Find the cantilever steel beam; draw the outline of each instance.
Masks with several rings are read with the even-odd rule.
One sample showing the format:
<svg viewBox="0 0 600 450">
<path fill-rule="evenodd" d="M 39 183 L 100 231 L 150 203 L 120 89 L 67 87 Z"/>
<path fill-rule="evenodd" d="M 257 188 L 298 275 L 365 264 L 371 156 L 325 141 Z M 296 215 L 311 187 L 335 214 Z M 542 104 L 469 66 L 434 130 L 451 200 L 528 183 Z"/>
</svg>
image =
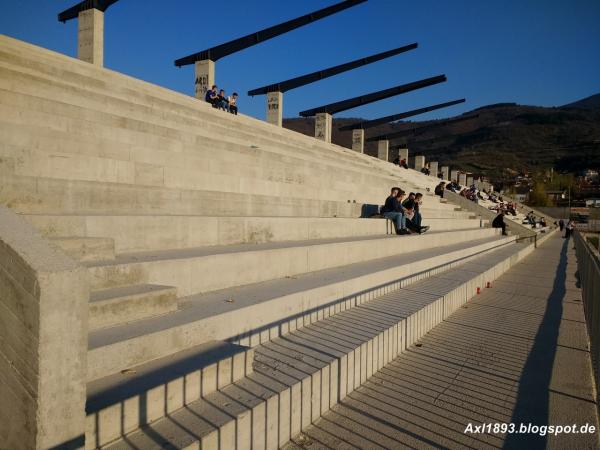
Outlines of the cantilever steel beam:
<svg viewBox="0 0 600 450">
<path fill-rule="evenodd" d="M 79 13 L 91 9 L 97 9 L 103 12 L 119 0 L 84 0 L 78 4 L 58 14 L 58 20 L 64 23 L 69 20 L 74 19 L 78 17 Z"/>
<path fill-rule="evenodd" d="M 412 134 L 416 134 L 435 128 L 473 119 L 479 117 L 479 113 L 475 115 L 473 115 L 451 119 L 442 120 L 431 124 L 411 128 L 392 133 L 377 136 L 373 137 L 367 139 L 367 141 L 389 140 L 407 136 Z"/>
<path fill-rule="evenodd" d="M 359 129 L 366 129 L 387 123 L 418 115 L 435 110 L 455 105 L 461 103 L 465 103 L 465 98 L 418 109 L 417 109 L 372 120 L 359 122 L 354 124 L 344 126 L 339 128 L 340 131 Z"/>
<path fill-rule="evenodd" d="M 174 64 L 178 67 L 193 64 L 198 61 L 207 60 L 216 61 L 223 57 L 250 47 L 316 21 L 367 1 L 368 0 L 346 0 L 341 2 L 280 24 L 265 29 L 231 41 L 202 51 L 176 60 Z"/>
<path fill-rule="evenodd" d="M 371 93 L 345 100 L 318 107 L 300 112 L 299 115 L 303 117 L 310 117 L 320 113 L 326 113 L 333 114 L 391 97 L 447 81 L 446 75 L 440 75 L 433 77 L 410 83 Z"/>
<path fill-rule="evenodd" d="M 358 59 L 342 64 L 308 74 L 283 81 L 252 90 L 248 92 L 248 96 L 260 95 L 264 95 L 270 92 L 284 92 L 327 78 L 363 66 L 406 52 L 417 48 L 418 44 L 414 43 L 405 46 Z"/>
</svg>

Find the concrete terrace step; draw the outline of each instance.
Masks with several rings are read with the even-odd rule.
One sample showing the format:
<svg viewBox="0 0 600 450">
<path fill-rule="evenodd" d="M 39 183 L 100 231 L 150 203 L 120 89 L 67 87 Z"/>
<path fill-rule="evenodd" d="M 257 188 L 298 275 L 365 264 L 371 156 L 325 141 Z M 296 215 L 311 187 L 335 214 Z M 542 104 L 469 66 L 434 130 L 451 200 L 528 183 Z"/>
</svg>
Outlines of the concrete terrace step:
<svg viewBox="0 0 600 450">
<path fill-rule="evenodd" d="M 140 427 L 161 418 L 190 403 L 240 380 L 253 373 L 254 349 L 224 342 L 214 341 L 182 351 L 172 355 L 137 366 L 92 382 L 87 384 L 86 422 L 86 449 L 98 447 Z"/>
<path fill-rule="evenodd" d="M 39 135 L 39 129 L 33 134 L 30 129 L 38 124 L 45 129 L 64 132 L 70 137 L 90 134 L 93 122 L 93 135 L 108 140 L 121 139 L 126 146 L 141 145 L 140 133 L 144 134 L 148 143 L 132 154 L 141 153 L 144 162 L 131 161 L 132 150 L 125 151 L 115 159 L 96 155 L 80 155 L 81 147 L 73 144 L 61 145 L 61 152 L 50 153 L 45 149 L 41 151 L 11 147 L 3 151 L 16 158 L 13 162 L 18 173 L 26 174 L 34 172 L 42 176 L 59 176 L 65 178 L 110 181 L 121 178 L 126 182 L 179 187 L 211 188 L 235 192 L 240 190 L 263 189 L 249 193 L 263 193 L 267 190 L 282 189 L 281 195 L 290 195 L 296 178 L 302 179 L 295 195 L 300 196 L 305 189 L 308 194 L 348 198 L 352 195 L 353 181 L 343 182 L 331 177 L 306 176 L 302 164 L 287 164 L 287 172 L 296 169 L 299 173 L 284 180 L 283 185 L 263 178 L 262 185 L 253 178 L 247 178 L 254 171 L 264 171 L 263 167 L 248 166 L 241 161 L 231 161 L 219 166 L 212 164 L 206 167 L 206 160 L 199 161 L 200 167 L 194 167 L 193 159 L 188 158 L 186 167 L 172 167 L 168 159 L 163 163 L 167 166 L 156 165 L 156 157 L 149 147 L 161 147 L 162 137 L 177 137 L 162 125 L 153 125 L 128 118 L 109 115 L 101 111 L 78 108 L 57 102 L 1 90 L 3 94 L 3 104 L 0 108 L 0 118 L 10 127 L 12 136 L 21 128 L 27 128 L 27 134 Z M 223 137 L 219 136 L 218 143 L 207 147 L 205 142 L 195 146 L 194 151 L 197 157 L 201 151 L 210 152 L 207 156 L 218 162 L 222 155 L 215 158 L 215 146 L 224 146 Z M 361 202 L 373 200 L 372 187 L 359 194 Z M 237 152 L 248 149 L 248 137 L 237 143 Z M 382 190 L 382 177 L 380 173 L 377 181 L 365 184 Z M 194 141 L 180 136 L 175 142 Z M 240 174 L 232 173 L 231 165 L 239 168 Z M 315 191 L 317 184 L 326 184 L 321 191 Z M 326 170 L 326 164 L 320 160 L 320 171 Z M 160 130 L 164 131 L 153 139 L 147 139 Z M 63 152 L 69 147 L 78 154 Z M 345 178 L 356 180 L 357 176 L 349 174 Z M 60 171 L 53 170 L 57 163 L 61 167 Z M 90 152 L 93 147 L 88 145 L 85 152 Z M 389 187 L 391 180 L 387 180 L 384 187 Z M 343 177 L 344 169 L 336 171 Z M 413 191 L 415 186 L 404 186 Z M 195 134 L 197 142 L 197 128 L 193 128 Z M 15 109 L 19 111 L 19 115 L 14 114 Z"/>
<path fill-rule="evenodd" d="M 102 92 L 106 92 L 106 86 L 111 85 L 110 94 L 119 96 L 130 104 L 143 103 L 149 106 L 186 117 L 194 116 L 214 122 L 224 118 L 222 113 L 215 111 L 203 102 L 199 102 L 194 98 L 108 70 L 86 65 L 75 59 L 37 47 L 8 38 L 2 36 L 2 44 L 3 58 L 8 61 L 7 54 L 13 57 L 12 61 L 23 68 L 28 67 L 34 68 L 37 73 L 43 72 L 47 75 L 52 75 L 59 80 L 71 79 L 75 86 L 100 88 Z M 261 130 L 261 134 L 266 134 L 278 138 L 283 137 L 287 140 L 303 146 L 331 149 L 339 153 L 340 147 L 323 143 L 299 134 L 280 128 L 271 126 L 242 114 L 234 119 L 237 126 L 255 132 L 257 128 Z M 355 158 L 355 162 L 364 166 L 372 164 L 371 158 Z M 62 68 L 69 69 L 64 72 Z M 231 123 L 229 116 L 227 121 Z"/>
<path fill-rule="evenodd" d="M 114 239 L 107 237 L 95 237 L 79 236 L 73 237 L 55 236 L 50 238 L 52 243 L 58 246 L 68 255 L 72 258 L 78 261 L 85 262 L 107 260 L 113 260 L 115 257 L 115 248 Z"/>
<path fill-rule="evenodd" d="M 475 288 L 494 280 L 533 249 L 520 244 L 513 244 L 475 259 L 471 262 L 371 300 L 261 345 L 255 349 L 254 373 L 235 383 L 191 403 L 169 415 L 120 439 L 106 448 L 111 450 L 134 449 L 234 448 L 241 450 L 255 448 L 276 449 L 283 445 L 369 379 L 375 373 L 416 342 L 439 323 L 475 295 Z"/>
<path fill-rule="evenodd" d="M 45 214 L 152 214 L 196 215 L 219 216 L 289 216 L 320 217 L 361 217 L 361 204 L 339 201 L 308 199 L 259 195 L 234 195 L 226 192 L 171 189 L 149 186 L 141 186 L 119 183 L 104 183 L 88 181 L 66 180 L 29 176 L 4 175 L 3 180 L 3 188 L 0 192 L 0 202 L 21 213 Z"/>
<path fill-rule="evenodd" d="M 320 159 L 331 157 L 329 151 L 346 154 L 343 159 L 355 165 L 360 164 L 362 171 L 367 167 L 377 167 L 379 173 L 385 172 L 396 177 L 398 172 L 397 168 L 373 159 L 364 155 L 358 155 L 346 149 L 317 141 L 308 137 L 263 123 L 254 119 L 238 115 L 235 119 L 229 117 L 225 119 L 229 127 L 234 119 L 236 128 L 249 127 L 250 132 L 255 133 L 257 127 L 262 128 L 261 135 L 271 135 L 278 140 L 284 135 L 286 142 L 294 142 L 298 145 L 302 145 L 307 151 L 314 147 L 318 148 Z M 110 71 L 102 70 L 99 73 L 97 69 L 91 72 L 93 76 L 90 83 L 82 83 L 82 85 L 96 85 L 99 75 L 115 77 L 111 86 L 117 81 L 129 83 L 135 86 L 136 90 L 125 89 L 136 94 L 145 89 L 152 93 L 152 99 L 148 106 L 157 109 L 156 93 L 167 94 L 163 97 L 168 98 L 167 105 L 173 106 L 172 100 L 176 99 L 176 109 L 181 109 L 183 103 L 187 103 L 184 117 L 200 114 L 203 119 L 207 118 L 212 122 L 217 122 L 225 116 L 214 111 L 206 105 L 193 99 L 174 92 L 144 83 Z M 18 43 L 17 50 L 19 54 L 27 53 L 28 49 L 34 49 L 35 63 L 47 55 L 43 50 L 28 46 Z M 59 60 L 62 65 L 78 62 L 61 55 L 52 55 L 50 59 L 55 62 Z M 89 71 L 89 67 L 75 65 L 75 68 Z M 426 178 L 433 188 L 433 179 L 427 178 Z M 169 110 L 169 106 L 161 105 L 163 110 Z M 120 91 L 124 89 L 111 89 L 111 95 L 115 91 Z M 6 47 L 11 47 L 13 43 L 6 43 Z M 131 104 L 131 97 L 127 97 L 127 101 Z M 34 61 L 28 61 L 27 65 L 31 65 Z M 405 173 L 414 171 L 401 171 Z M 323 155 L 323 150 L 328 152 Z M 65 78 L 61 75 L 60 80 Z"/>
<path fill-rule="evenodd" d="M 224 245 L 349 237 L 383 235 L 389 228 L 382 219 L 292 217 L 219 217 L 148 215 L 141 216 L 77 215 L 23 215 L 26 219 L 46 236 L 105 236 L 114 239 L 115 253 L 124 253 L 217 245 Z M 480 228 L 480 219 L 471 219 L 468 212 L 430 210 L 422 207 L 423 224 L 431 227 L 431 231 L 449 231 L 454 229 Z"/>
<path fill-rule="evenodd" d="M 103 328 L 173 312 L 177 309 L 177 291 L 175 287 L 149 284 L 141 284 L 95 291 L 90 293 L 89 318 L 89 330 Z"/>
<path fill-rule="evenodd" d="M 466 241 L 459 244 L 448 242 L 440 246 L 330 269 L 259 283 L 252 284 L 179 299 L 180 310 L 165 316 L 101 330 L 90 333 L 88 357 L 88 378 L 92 380 L 153 359 L 162 357 L 211 340 L 225 340 L 253 346 L 331 315 L 389 291 L 454 267 L 477 255 L 513 242 L 515 237 L 494 237 Z"/>
<path fill-rule="evenodd" d="M 479 228 L 441 232 L 430 232 L 423 235 L 393 236 L 372 236 L 348 238 L 322 239 L 206 247 L 145 252 L 117 255 L 115 261 L 86 262 L 90 276 L 90 285 L 93 290 L 146 283 L 154 283 L 175 286 L 181 296 L 291 276 L 410 252 L 443 246 L 452 243 L 467 242 L 497 235 L 498 230 L 489 228 Z"/>
<path fill-rule="evenodd" d="M 75 97 L 72 88 L 64 88 L 66 92 L 56 92 L 55 98 L 51 98 L 54 92 L 60 90 L 60 84 L 38 86 L 37 91 L 32 87 L 28 88 L 33 82 L 23 83 L 32 77 L 0 67 L 0 86 L 5 85 L 10 88 L 10 92 L 3 89 L 3 103 L 19 109 L 32 111 L 29 116 L 36 117 L 34 112 L 58 113 L 64 118 L 70 117 L 81 121 L 80 126 L 92 120 L 100 127 L 115 126 L 118 132 L 106 137 L 126 138 L 122 131 L 129 128 L 133 133 L 143 131 L 154 135 L 158 138 L 172 139 L 176 137 L 178 141 L 191 143 L 197 141 L 191 136 L 200 136 L 212 138 L 212 144 L 222 146 L 222 141 L 239 144 L 247 147 L 249 142 L 262 146 L 275 153 L 284 154 L 298 149 L 287 142 L 266 140 L 262 134 L 256 134 L 256 130 L 249 134 L 240 133 L 239 127 L 232 128 L 229 122 L 226 129 L 220 130 L 212 121 L 209 128 L 206 121 L 191 120 L 187 117 L 177 117 L 175 121 L 166 120 L 163 113 L 158 114 L 156 109 L 147 108 L 146 114 L 135 114 L 131 109 L 131 104 L 123 102 L 111 110 L 104 95 L 96 102 L 98 107 L 94 109 L 93 96 L 81 94 Z M 299 154 L 296 152 L 293 157 L 299 160 L 312 160 L 317 156 L 322 165 L 332 164 L 336 167 L 351 170 L 373 171 L 373 167 L 355 167 L 355 162 L 347 158 L 335 158 L 331 155 L 312 155 L 308 153 Z M 60 129 L 66 125 L 64 120 L 48 121 L 48 126 L 53 123 Z M 74 97 L 73 102 L 83 106 L 72 105 L 64 102 L 65 97 Z M 9 76 L 20 79 L 19 85 L 12 86 Z M 128 110 L 128 116 L 122 116 L 122 110 Z M 31 95 L 34 91 L 43 96 Z M 9 120 L 8 114 L 4 117 Z M 71 131 L 77 134 L 76 130 Z"/>
</svg>

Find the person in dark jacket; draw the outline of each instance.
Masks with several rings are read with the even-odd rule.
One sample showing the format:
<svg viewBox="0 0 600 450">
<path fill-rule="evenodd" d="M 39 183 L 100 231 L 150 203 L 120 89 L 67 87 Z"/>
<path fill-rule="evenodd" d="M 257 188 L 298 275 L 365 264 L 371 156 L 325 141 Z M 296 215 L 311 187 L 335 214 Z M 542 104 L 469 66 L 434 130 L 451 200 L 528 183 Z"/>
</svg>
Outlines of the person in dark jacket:
<svg viewBox="0 0 600 450">
<path fill-rule="evenodd" d="M 397 198 L 400 192 L 404 193 L 399 187 L 393 187 L 390 194 L 387 198 L 383 207 L 381 210 L 381 214 L 386 218 L 394 222 L 396 234 L 401 235 L 411 234 L 410 232 L 406 227 L 406 219 L 402 207 Z"/>
<path fill-rule="evenodd" d="M 422 226 L 418 224 L 416 219 L 418 214 L 417 207 L 414 197 L 413 199 L 409 198 L 401 204 L 405 210 L 406 223 L 406 227 L 410 230 L 415 232 L 421 234 L 425 233 L 429 228 L 428 226 Z"/>
<path fill-rule="evenodd" d="M 492 227 L 495 228 L 501 228 L 502 230 L 502 235 L 507 235 L 506 230 L 506 225 L 504 221 L 504 214 L 502 210 L 500 210 L 498 214 L 494 220 L 492 222 Z"/>
<path fill-rule="evenodd" d="M 440 196 L 442 199 L 446 185 L 446 183 L 442 181 L 436 187 L 434 191 L 435 195 Z"/>
</svg>

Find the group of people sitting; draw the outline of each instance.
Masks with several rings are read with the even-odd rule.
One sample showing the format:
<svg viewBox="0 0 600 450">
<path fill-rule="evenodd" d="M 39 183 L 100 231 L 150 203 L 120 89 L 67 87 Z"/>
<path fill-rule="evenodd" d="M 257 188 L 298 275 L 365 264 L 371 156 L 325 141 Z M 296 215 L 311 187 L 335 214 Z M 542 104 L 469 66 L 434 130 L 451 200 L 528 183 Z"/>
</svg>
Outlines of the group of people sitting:
<svg viewBox="0 0 600 450">
<path fill-rule="evenodd" d="M 422 217 L 419 208 L 422 203 L 423 195 L 420 193 L 410 193 L 405 200 L 406 194 L 400 187 L 393 187 L 381 210 L 381 215 L 385 218 L 393 222 L 395 227 L 395 231 L 397 235 L 403 235 L 415 233 L 421 234 L 427 231 L 429 226 L 422 226 Z"/>
<path fill-rule="evenodd" d="M 211 89 L 206 92 L 205 98 L 206 102 L 210 103 L 214 108 L 223 110 L 231 113 L 237 115 L 238 111 L 237 102 L 238 97 L 238 93 L 234 92 L 231 96 L 226 96 L 224 89 L 218 90 L 217 85 L 213 85 Z"/>
<path fill-rule="evenodd" d="M 544 217 L 536 218 L 533 211 L 530 211 L 526 216 L 523 221 L 523 224 L 528 224 L 532 226 L 532 228 L 537 228 L 537 225 L 540 225 L 541 229 L 547 226 L 547 224 Z"/>
<path fill-rule="evenodd" d="M 506 214 L 511 214 L 512 216 L 516 216 L 517 214 L 516 208 L 514 203 L 510 202 L 500 202 L 495 205 L 489 207 L 490 210 L 498 212 L 502 211 Z"/>
<path fill-rule="evenodd" d="M 408 169 L 406 158 L 399 159 L 401 158 L 398 156 L 393 160 L 393 164 L 397 165 L 403 168 Z"/>
</svg>

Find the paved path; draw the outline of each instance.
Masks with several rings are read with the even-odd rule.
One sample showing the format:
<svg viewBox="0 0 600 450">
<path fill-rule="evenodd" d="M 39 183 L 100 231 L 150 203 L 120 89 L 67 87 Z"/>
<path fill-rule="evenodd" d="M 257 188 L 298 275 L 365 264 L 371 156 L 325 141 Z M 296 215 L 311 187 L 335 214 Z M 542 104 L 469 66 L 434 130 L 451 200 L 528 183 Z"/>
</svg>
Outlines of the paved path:
<svg viewBox="0 0 600 450">
<path fill-rule="evenodd" d="M 555 235 L 535 252 L 496 281 L 491 289 L 487 289 L 427 335 L 420 343 L 396 359 L 286 447 L 286 449 L 401 449 L 405 448 L 494 449 L 600 449 L 598 434 L 562 434 L 554 436 L 531 434 L 465 433 L 468 424 L 501 423 L 544 425 L 598 425 L 581 295 L 576 283 L 576 259 L 572 244 Z"/>
</svg>

